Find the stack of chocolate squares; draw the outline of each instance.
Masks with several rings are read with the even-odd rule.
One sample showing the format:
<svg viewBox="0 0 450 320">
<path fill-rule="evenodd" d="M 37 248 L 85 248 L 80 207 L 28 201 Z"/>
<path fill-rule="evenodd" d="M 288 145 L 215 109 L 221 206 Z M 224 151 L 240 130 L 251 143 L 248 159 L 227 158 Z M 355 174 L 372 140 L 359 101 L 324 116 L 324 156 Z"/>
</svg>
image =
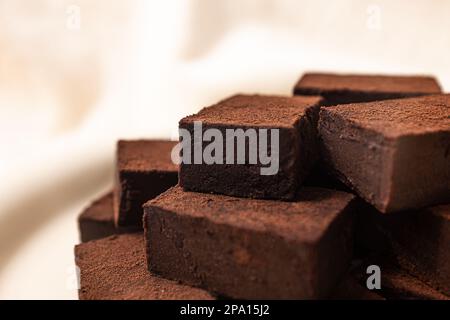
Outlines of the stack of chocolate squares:
<svg viewBox="0 0 450 320">
<path fill-rule="evenodd" d="M 82 243 L 75 248 L 76 263 L 81 271 L 80 299 L 306 299 L 450 299 L 450 95 L 444 95 L 434 78 L 419 77 L 306 74 L 297 83 L 292 97 L 253 95 L 235 95 L 180 121 L 180 143 L 165 141 L 122 141 L 118 142 L 116 183 L 114 190 L 88 207 L 79 218 Z M 370 286 L 371 270 L 379 270 L 381 285 Z"/>
</svg>

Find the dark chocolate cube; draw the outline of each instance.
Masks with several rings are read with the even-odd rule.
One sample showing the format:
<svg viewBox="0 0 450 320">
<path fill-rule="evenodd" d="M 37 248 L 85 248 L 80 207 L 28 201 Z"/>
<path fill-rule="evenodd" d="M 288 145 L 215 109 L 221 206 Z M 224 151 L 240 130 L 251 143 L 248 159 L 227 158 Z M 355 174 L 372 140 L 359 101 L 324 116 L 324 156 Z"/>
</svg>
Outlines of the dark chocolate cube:
<svg viewBox="0 0 450 320">
<path fill-rule="evenodd" d="M 375 75 L 338 74 L 320 73 L 305 73 L 295 86 L 294 91 L 294 95 L 321 95 L 325 100 L 325 105 L 332 105 L 393 99 L 410 97 L 441 93 L 441 89 L 435 78 L 426 76 L 407 76 Z"/>
<path fill-rule="evenodd" d="M 407 99 L 389 100 L 360 104 L 350 104 L 324 108 L 320 111 L 319 130 L 322 152 L 325 162 L 343 182 L 353 189 L 363 198 L 382 212 L 391 212 L 417 208 L 450 202 L 450 95 L 435 95 Z"/>
<path fill-rule="evenodd" d="M 113 198 L 113 192 L 111 191 L 94 202 L 83 211 L 78 218 L 79 229 L 81 242 L 85 242 L 110 236 L 116 234 L 126 233 L 141 230 L 140 228 L 135 226 L 127 227 L 116 227 L 114 221 Z"/>
<path fill-rule="evenodd" d="M 137 140 L 135 141 L 119 141 L 117 151 L 117 161 L 116 184 L 114 198 L 114 210 L 116 226 L 142 226 L 142 217 L 143 213 L 142 206 L 145 202 L 155 197 L 165 191 L 169 188 L 177 184 L 178 178 L 178 166 L 172 162 L 171 155 L 172 148 L 176 145 L 176 142 L 152 140 Z"/>
<path fill-rule="evenodd" d="M 144 223 L 147 251 L 147 259 L 150 272 L 191 285 L 198 286 L 227 297 L 242 299 L 310 299 L 327 297 L 349 265 L 352 253 L 353 195 L 337 191 L 315 188 L 306 188 L 301 190 L 298 197 L 292 202 L 238 198 L 227 196 L 188 192 L 177 186 L 144 205 Z"/>
<path fill-rule="evenodd" d="M 113 192 L 110 192 L 94 202 L 85 209 L 78 218 L 80 237 L 82 242 L 86 242 L 91 240 L 98 239 L 112 235 L 116 233 L 116 229 L 114 223 L 113 200 Z"/>
<path fill-rule="evenodd" d="M 260 96 L 237 95 L 202 110 L 197 114 L 185 118 L 180 121 L 180 129 L 188 132 L 191 138 L 191 156 L 186 158 L 191 162 L 182 161 L 180 168 L 180 185 L 186 190 L 253 198 L 283 199 L 287 200 L 292 199 L 315 163 L 318 157 L 316 140 L 317 136 L 316 127 L 319 108 L 321 101 L 321 97 L 296 97 Z M 200 144 L 200 155 L 204 152 L 210 142 L 200 141 L 195 141 L 196 123 L 201 123 L 201 135 L 211 129 L 220 132 L 223 139 L 221 162 L 208 163 L 204 160 L 196 163 L 194 151 Z M 229 131 L 235 132 L 239 131 L 256 133 L 252 142 L 250 133 L 245 139 L 245 147 L 239 148 L 239 140 L 227 135 Z M 269 164 L 264 164 L 261 160 L 261 150 L 267 150 L 272 160 Z M 232 152 L 227 152 L 226 144 L 232 142 L 236 144 Z M 239 164 L 238 158 L 239 154 L 245 156 L 245 161 Z M 251 162 L 251 153 L 259 157 L 257 161 Z M 274 171 L 268 174 L 263 171 L 273 167 Z M 267 139 L 265 144 L 261 137 L 265 132 Z M 278 138 L 273 134 L 278 134 Z"/>
</svg>

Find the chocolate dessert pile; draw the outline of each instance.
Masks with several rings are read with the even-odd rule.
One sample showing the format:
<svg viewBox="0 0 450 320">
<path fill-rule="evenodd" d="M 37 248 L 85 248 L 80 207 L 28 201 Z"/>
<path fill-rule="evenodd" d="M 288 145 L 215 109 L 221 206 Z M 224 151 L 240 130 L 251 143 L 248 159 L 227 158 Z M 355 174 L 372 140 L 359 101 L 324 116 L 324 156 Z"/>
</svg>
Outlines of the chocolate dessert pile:
<svg viewBox="0 0 450 320">
<path fill-rule="evenodd" d="M 122 141 L 118 143 L 115 187 L 109 193 L 92 203 L 78 218 L 82 244 L 75 246 L 75 260 L 81 275 L 80 299 L 181 299 L 194 300 L 223 298 L 234 299 L 351 299 L 374 300 L 407 299 L 450 299 L 450 95 L 444 94 L 433 77 L 345 75 L 311 73 L 303 76 L 295 86 L 294 96 L 236 95 L 180 120 L 180 165 L 174 164 L 175 142 L 152 140 Z M 227 145 L 242 138 L 244 149 Z M 380 278 L 378 286 L 376 279 L 378 269 Z"/>
</svg>

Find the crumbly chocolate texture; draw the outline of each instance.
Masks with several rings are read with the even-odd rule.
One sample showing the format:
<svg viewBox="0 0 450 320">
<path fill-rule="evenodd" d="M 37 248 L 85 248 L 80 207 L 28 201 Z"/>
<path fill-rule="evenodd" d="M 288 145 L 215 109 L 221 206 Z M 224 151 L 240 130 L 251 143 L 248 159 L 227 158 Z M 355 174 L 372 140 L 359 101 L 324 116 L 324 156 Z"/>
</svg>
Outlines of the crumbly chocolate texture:
<svg viewBox="0 0 450 320">
<path fill-rule="evenodd" d="M 177 142 L 153 140 L 136 140 L 134 141 L 119 141 L 117 148 L 117 157 L 116 184 L 114 198 L 114 206 L 115 222 L 116 226 L 121 227 L 137 226 L 142 228 L 142 205 L 147 201 L 155 197 L 169 188 L 177 184 L 178 178 L 178 166 L 173 163 L 171 157 L 172 149 Z"/>
<path fill-rule="evenodd" d="M 81 242 L 85 242 L 106 237 L 111 235 L 138 231 L 139 227 L 116 227 L 114 223 L 113 198 L 113 192 L 111 191 L 92 203 L 82 212 L 78 218 L 78 222 Z"/>
<path fill-rule="evenodd" d="M 441 88 L 435 78 L 426 76 L 398 76 L 376 75 L 362 75 L 340 74 L 316 73 L 306 73 L 297 83 L 294 89 L 294 95 L 320 95 L 324 97 L 326 106 L 341 104 L 375 101 L 410 97 L 441 93 Z"/>
<path fill-rule="evenodd" d="M 382 212 L 392 212 L 429 206 L 449 202 L 450 195 L 450 95 L 436 95 L 432 96 L 374 102 L 362 104 L 352 104 L 323 108 L 320 113 L 319 132 L 323 157 L 325 162 L 343 182 L 353 189 L 363 198 Z"/>
<path fill-rule="evenodd" d="M 326 298 L 347 269 L 352 255 L 353 195 L 332 190 L 316 188 L 305 188 L 300 191 L 295 201 L 289 202 L 250 199 L 183 191 L 178 185 L 144 205 L 144 224 L 147 247 L 148 270 L 164 277 L 204 288 L 226 297 L 242 299 L 303 299 Z"/>
<path fill-rule="evenodd" d="M 369 244 L 382 252 L 379 248 L 382 247 L 384 252 L 392 256 L 398 265 L 413 275 L 445 294 L 450 295 L 450 205 L 440 205 L 420 210 L 403 212 L 395 215 L 383 215 L 372 212 L 361 212 L 365 217 L 373 230 L 371 234 L 366 233 L 357 235 L 358 240 Z"/>
<path fill-rule="evenodd" d="M 143 232 L 131 234 L 115 235 L 110 237 L 81 244 L 75 247 L 75 261 L 80 270 L 81 287 L 79 293 L 79 300 L 176 300 L 208 300 L 215 299 L 212 295 L 203 290 L 182 285 L 170 280 L 163 279 L 149 273 L 146 266 Z"/>
<path fill-rule="evenodd" d="M 180 129 L 186 129 L 194 137 L 194 122 L 201 121 L 203 128 L 203 132 L 208 129 L 218 129 L 224 138 L 223 149 L 223 164 L 194 164 L 194 160 L 189 164 L 183 162 L 180 167 L 180 184 L 185 190 L 214 193 L 253 198 L 282 199 L 288 200 L 294 198 L 296 193 L 318 158 L 316 127 L 321 97 L 291 97 L 248 95 L 237 95 L 202 110 L 197 114 L 185 118 L 180 121 Z M 261 129 L 268 129 L 267 149 L 271 151 L 271 128 L 279 131 L 279 154 L 273 153 L 279 161 L 278 170 L 265 176 L 261 172 L 261 168 L 268 168 L 271 164 L 264 164 L 260 161 L 261 139 Z M 234 155 L 227 155 L 226 146 L 232 138 L 226 139 L 226 129 L 237 130 L 241 129 L 245 131 L 252 129 L 256 130 L 256 135 L 254 139 L 246 138 L 245 149 L 245 164 L 239 164 L 237 159 L 239 151 L 235 145 Z M 257 164 L 250 164 L 249 157 L 249 151 L 252 147 L 256 149 L 258 157 Z M 202 151 L 211 143 L 203 142 Z M 194 150 L 194 139 L 191 139 L 191 150 Z M 227 162 L 227 157 L 232 160 Z"/>
<path fill-rule="evenodd" d="M 364 287 L 368 278 L 373 273 L 367 274 L 367 266 L 375 265 L 380 268 L 381 278 L 381 289 L 365 290 L 376 293 L 389 300 L 450 300 L 450 296 L 446 295 L 424 282 L 409 273 L 404 269 L 397 265 L 396 262 L 389 257 L 377 255 L 372 255 L 360 261 L 358 265 L 351 270 L 351 277 L 359 284 Z"/>
</svg>

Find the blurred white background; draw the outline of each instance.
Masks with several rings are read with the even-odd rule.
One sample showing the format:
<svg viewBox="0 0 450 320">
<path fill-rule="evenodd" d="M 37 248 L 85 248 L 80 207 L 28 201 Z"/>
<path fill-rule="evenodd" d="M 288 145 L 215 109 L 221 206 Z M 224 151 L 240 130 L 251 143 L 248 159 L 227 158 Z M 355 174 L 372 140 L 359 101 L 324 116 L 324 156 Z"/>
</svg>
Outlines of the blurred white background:
<svg viewBox="0 0 450 320">
<path fill-rule="evenodd" d="M 76 217 L 91 200 L 112 186 L 115 141 L 120 137 L 176 137 L 178 119 L 235 92 L 288 94 L 302 72 L 312 70 L 436 75 L 445 90 L 450 88 L 450 37 L 450 2 L 443 0 L 328 1 L 324 0 L 184 0 L 160 1 L 138 0 L 0 0 L 0 298 L 77 299 L 73 281 L 73 245 L 78 242 Z"/>
</svg>

